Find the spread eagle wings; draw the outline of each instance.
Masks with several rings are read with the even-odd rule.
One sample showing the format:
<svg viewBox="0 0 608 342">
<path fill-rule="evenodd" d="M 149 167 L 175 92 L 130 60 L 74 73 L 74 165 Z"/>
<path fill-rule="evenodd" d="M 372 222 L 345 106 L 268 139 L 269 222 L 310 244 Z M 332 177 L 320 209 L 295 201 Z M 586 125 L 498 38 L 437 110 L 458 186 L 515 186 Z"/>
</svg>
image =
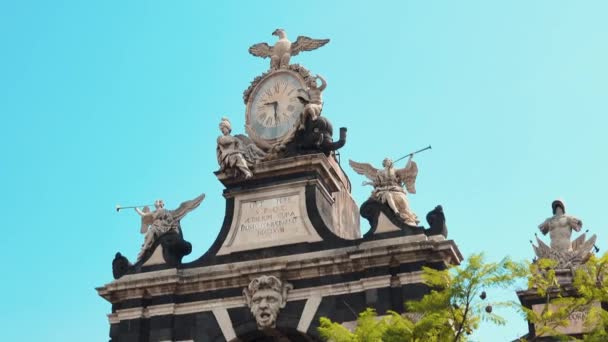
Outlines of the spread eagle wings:
<svg viewBox="0 0 608 342">
<path fill-rule="evenodd" d="M 272 55 L 272 48 L 268 44 L 263 42 L 264 43 L 260 43 L 252 45 L 249 49 L 249 53 L 255 56 L 264 58 L 271 57 Z"/>
<path fill-rule="evenodd" d="M 379 170 L 373 167 L 371 164 L 367 163 L 359 163 L 352 160 L 349 160 L 349 164 L 353 170 L 357 173 L 365 176 L 369 179 L 373 181 L 374 181 Z"/>
<path fill-rule="evenodd" d="M 201 194 L 201 195 L 192 200 L 186 201 L 181 203 L 178 208 L 172 211 L 173 218 L 177 221 L 181 220 L 187 213 L 198 207 L 205 197 L 205 194 Z"/>
<path fill-rule="evenodd" d="M 310 51 L 318 48 L 323 46 L 329 42 L 329 39 L 314 39 L 304 36 L 298 36 L 295 42 L 292 43 L 291 48 L 291 55 L 294 56 L 298 55 L 301 51 Z M 253 46 L 260 45 L 261 44 L 257 44 Z"/>
</svg>

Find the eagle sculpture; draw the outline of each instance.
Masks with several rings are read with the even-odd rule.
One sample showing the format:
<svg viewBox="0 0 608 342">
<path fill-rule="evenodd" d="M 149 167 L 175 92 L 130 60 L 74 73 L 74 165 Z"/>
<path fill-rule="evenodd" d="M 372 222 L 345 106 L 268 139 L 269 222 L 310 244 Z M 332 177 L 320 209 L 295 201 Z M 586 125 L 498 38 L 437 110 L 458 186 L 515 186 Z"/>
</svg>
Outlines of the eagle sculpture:
<svg viewBox="0 0 608 342">
<path fill-rule="evenodd" d="M 330 39 L 314 39 L 304 36 L 299 36 L 293 43 L 287 39 L 287 35 L 283 29 L 277 29 L 271 34 L 278 36 L 279 40 L 272 47 L 265 43 L 259 43 L 254 45 L 249 48 L 249 53 L 255 56 L 264 58 L 271 57 L 270 69 L 273 70 L 282 68 L 286 68 L 289 64 L 290 58 L 298 54 L 302 51 L 309 51 L 314 50 L 328 43 Z"/>
</svg>

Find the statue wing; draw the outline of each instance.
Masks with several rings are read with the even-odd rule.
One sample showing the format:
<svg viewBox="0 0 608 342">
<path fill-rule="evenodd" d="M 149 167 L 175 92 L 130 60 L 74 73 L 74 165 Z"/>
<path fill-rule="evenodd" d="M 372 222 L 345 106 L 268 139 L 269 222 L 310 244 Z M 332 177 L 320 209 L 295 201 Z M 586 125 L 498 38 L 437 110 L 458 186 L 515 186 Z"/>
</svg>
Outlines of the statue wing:
<svg viewBox="0 0 608 342">
<path fill-rule="evenodd" d="M 373 181 L 374 181 L 378 172 L 378 169 L 374 168 L 371 164 L 367 163 L 359 163 L 352 160 L 349 160 L 349 164 L 354 171 L 359 174 L 365 176 L 369 179 Z"/>
<path fill-rule="evenodd" d="M 542 241 L 537 237 L 536 238 L 538 245 L 539 246 L 532 245 L 535 253 L 538 258 L 550 258 L 551 256 L 551 248 Z"/>
<path fill-rule="evenodd" d="M 254 56 L 265 58 L 271 57 L 272 53 L 272 47 L 271 47 L 266 43 L 259 43 L 254 45 L 253 45 L 249 48 L 248 52 Z"/>
<path fill-rule="evenodd" d="M 318 48 L 323 46 L 329 42 L 329 39 L 312 39 L 308 37 L 304 36 L 298 36 L 297 40 L 291 45 L 291 55 L 294 56 L 298 55 L 302 51 L 310 51 Z"/>
<path fill-rule="evenodd" d="M 205 194 L 201 194 L 201 195 L 192 200 L 186 201 L 180 204 L 180 206 L 176 209 L 172 211 L 173 218 L 177 221 L 181 220 L 187 213 L 193 210 L 198 207 L 205 197 Z"/>
<path fill-rule="evenodd" d="M 572 248 L 574 252 L 582 251 L 585 253 L 589 252 L 595 244 L 596 240 L 596 235 L 593 235 L 589 240 L 585 240 L 586 236 L 587 235 L 583 233 L 576 239 L 572 242 Z"/>
<path fill-rule="evenodd" d="M 592 248 L 595 246 L 596 238 L 597 238 L 595 234 L 588 240 L 585 241 L 585 234 L 583 234 L 573 241 L 572 246 L 573 251 L 577 258 L 581 260 L 582 262 L 586 262 L 590 257 Z"/>
<path fill-rule="evenodd" d="M 241 142 L 242 146 L 247 146 L 254 143 L 253 142 L 248 136 L 242 134 L 238 134 L 233 136 L 238 139 Z"/>
<path fill-rule="evenodd" d="M 416 179 L 418 172 L 417 164 L 412 160 L 411 160 L 408 166 L 404 168 L 395 170 L 397 175 L 404 184 L 405 182 L 406 189 L 409 193 L 414 194 L 416 193 L 415 184 Z"/>
<path fill-rule="evenodd" d="M 153 223 L 153 216 L 150 212 L 150 208 L 146 205 L 142 210 L 142 211 L 145 215 L 141 217 L 141 225 L 140 232 L 141 234 L 145 234 L 148 230 L 149 225 Z"/>
</svg>

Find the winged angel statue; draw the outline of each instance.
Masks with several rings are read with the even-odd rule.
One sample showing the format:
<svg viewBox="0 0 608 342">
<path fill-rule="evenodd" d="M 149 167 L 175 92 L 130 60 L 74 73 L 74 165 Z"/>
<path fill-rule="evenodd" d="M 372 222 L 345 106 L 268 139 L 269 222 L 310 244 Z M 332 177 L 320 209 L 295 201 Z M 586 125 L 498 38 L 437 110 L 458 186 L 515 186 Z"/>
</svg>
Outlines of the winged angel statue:
<svg viewBox="0 0 608 342">
<path fill-rule="evenodd" d="M 419 222 L 416 214 L 411 211 L 407 197 L 406 192 L 403 188 L 404 184 L 408 192 L 412 194 L 416 194 L 415 182 L 418 172 L 417 164 L 412 160 L 413 155 L 410 156 L 405 167 L 401 169 L 395 169 L 392 160 L 388 158 L 383 159 L 383 165 L 384 169 L 377 169 L 368 163 L 360 163 L 349 160 L 349 163 L 353 170 L 359 174 L 366 176 L 372 182 L 364 182 L 363 185 L 372 185 L 374 189 L 371 194 L 371 198 L 381 203 L 386 204 L 408 225 L 416 226 Z"/>
<path fill-rule="evenodd" d="M 145 206 L 142 211 L 135 207 L 136 212 L 141 216 L 141 227 L 140 232 L 145 235 L 144 243 L 137 258 L 138 262 L 152 246 L 159 237 L 169 232 L 175 232 L 181 235 L 181 231 L 180 220 L 189 212 L 197 208 L 204 199 L 206 195 L 202 194 L 192 200 L 186 201 L 180 204 L 178 208 L 174 210 L 169 210 L 165 209 L 163 200 L 156 200 L 154 204 L 155 210 L 151 212 L 148 206 Z"/>
<path fill-rule="evenodd" d="M 304 36 L 298 36 L 297 40 L 293 43 L 288 40 L 285 30 L 281 29 L 277 29 L 271 34 L 279 37 L 279 40 L 272 47 L 265 43 L 259 43 L 252 46 L 248 49 L 251 55 L 264 58 L 271 57 L 270 69 L 274 70 L 288 67 L 291 56 L 296 56 L 301 52 L 314 50 L 328 43 L 330 39 L 314 39 Z"/>
</svg>

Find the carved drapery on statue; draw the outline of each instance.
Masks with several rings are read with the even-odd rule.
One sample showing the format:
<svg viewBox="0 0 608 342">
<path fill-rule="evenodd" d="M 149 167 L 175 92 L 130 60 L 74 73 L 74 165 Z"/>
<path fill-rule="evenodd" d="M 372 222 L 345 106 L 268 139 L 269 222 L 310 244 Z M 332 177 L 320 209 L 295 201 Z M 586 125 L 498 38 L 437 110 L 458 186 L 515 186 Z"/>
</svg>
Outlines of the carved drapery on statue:
<svg viewBox="0 0 608 342">
<path fill-rule="evenodd" d="M 243 290 L 243 294 L 245 301 L 256 321 L 258 329 L 262 329 L 275 328 L 280 309 L 284 308 L 287 302 L 287 298 L 288 292 L 294 287 L 290 284 L 282 281 L 278 278 L 274 276 L 268 276 L 264 275 L 252 280 L 248 286 Z"/>
<path fill-rule="evenodd" d="M 370 198 L 388 206 L 408 225 L 415 226 L 419 223 L 417 216 L 410 208 L 406 193 L 402 186 L 405 186 L 408 192 L 413 194 L 416 193 L 415 182 L 418 172 L 417 164 L 410 158 L 405 167 L 400 169 L 395 169 L 392 160 L 388 158 L 384 159 L 383 164 L 384 169 L 377 169 L 368 163 L 360 163 L 349 160 L 349 163 L 353 170 L 359 174 L 366 176 L 372 182 L 364 182 L 363 185 L 372 185 L 374 188 Z"/>
<path fill-rule="evenodd" d="M 230 134 L 232 129 L 230 121 L 223 117 L 219 125 L 222 135 L 217 138 L 217 157 L 218 163 L 222 172 L 230 173 L 235 177 L 241 176 L 247 179 L 253 176 L 250 167 L 266 157 L 266 153 L 259 148 L 247 137 L 243 135 L 239 135 L 233 136 Z"/>
<path fill-rule="evenodd" d="M 180 220 L 191 211 L 197 208 L 204 199 L 206 195 L 202 194 L 194 199 L 181 203 L 177 209 L 173 210 L 169 210 L 165 209 L 163 200 L 156 200 L 154 204 L 156 210 L 150 211 L 149 207 L 144 206 L 142 210 L 135 207 L 135 211 L 140 215 L 141 221 L 140 232 L 145 235 L 143 244 L 137 258 L 136 264 L 132 265 L 121 253 L 117 253 L 112 264 L 114 278 L 118 279 L 130 271 L 145 266 L 157 248 L 162 247 L 162 255 L 155 263 L 164 263 L 171 266 L 175 266 L 180 263 L 183 257 L 191 252 L 192 245 L 183 239 Z"/>
<path fill-rule="evenodd" d="M 135 210 L 141 217 L 141 225 L 140 232 L 145 235 L 144 242 L 141 250 L 137 258 L 138 262 L 146 253 L 151 252 L 150 249 L 156 240 L 161 236 L 168 233 L 176 233 L 182 236 L 180 221 L 187 213 L 197 208 L 204 199 L 206 195 L 202 194 L 192 200 L 182 202 L 178 208 L 174 210 L 168 210 L 164 208 L 164 200 L 155 200 L 155 210 L 151 212 L 147 206 L 140 210 L 136 207 Z"/>
<path fill-rule="evenodd" d="M 537 237 L 538 246 L 533 246 L 535 253 L 538 258 L 546 258 L 555 260 L 558 263 L 557 268 L 571 268 L 579 266 L 588 260 L 591 255 L 596 239 L 596 234 L 586 241 L 586 234 L 582 234 L 575 240 L 571 242 L 572 231 L 580 232 L 582 225 L 582 221 L 576 217 L 565 214 L 565 206 L 562 201 L 556 200 L 552 204 L 553 215 L 538 226 L 543 235 L 549 234 L 550 240 L 550 247 Z"/>
</svg>

